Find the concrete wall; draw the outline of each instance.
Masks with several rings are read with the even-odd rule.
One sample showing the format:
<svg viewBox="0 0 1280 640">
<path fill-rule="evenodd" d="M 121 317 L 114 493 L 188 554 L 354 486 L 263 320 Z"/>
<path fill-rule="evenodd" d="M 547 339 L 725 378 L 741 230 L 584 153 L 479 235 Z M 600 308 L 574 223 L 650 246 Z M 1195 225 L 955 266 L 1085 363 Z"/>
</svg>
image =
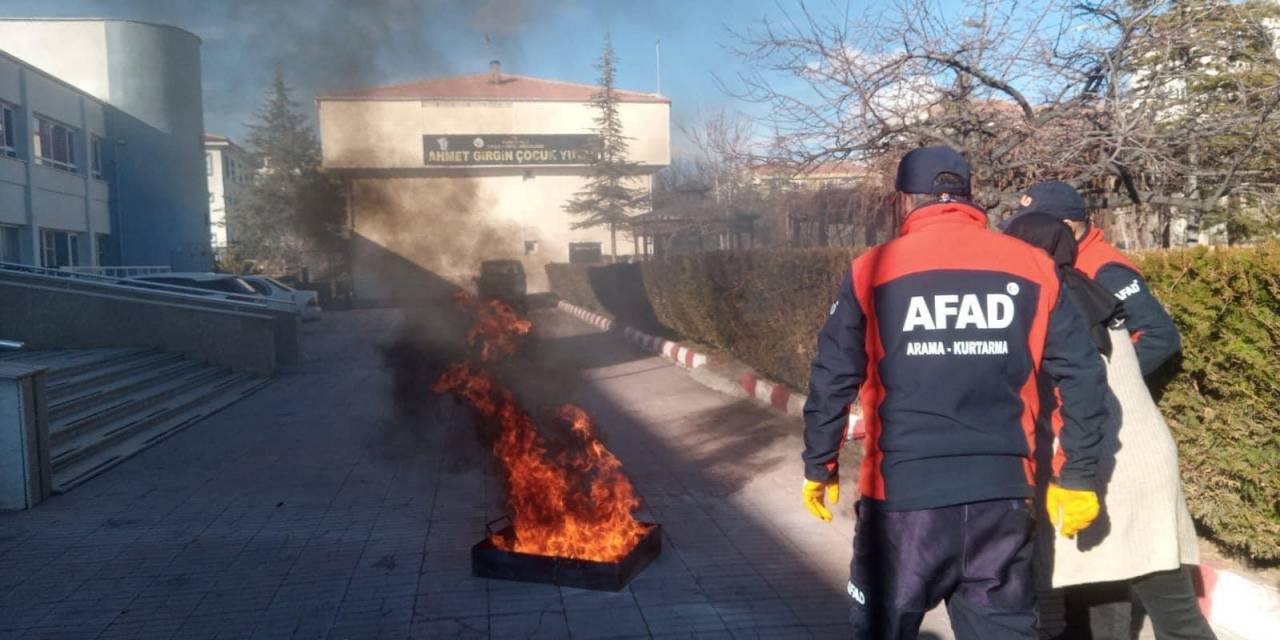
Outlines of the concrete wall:
<svg viewBox="0 0 1280 640">
<path fill-rule="evenodd" d="M 117 136 L 125 143 L 116 149 L 116 158 L 121 170 L 117 179 L 123 264 L 171 264 L 175 270 L 209 270 L 213 265 L 210 245 L 207 183 L 204 168 L 203 141 L 204 128 L 199 38 L 178 28 L 125 21 L 107 21 L 107 46 L 110 81 L 110 103 L 123 113 L 115 119 Z"/>
<path fill-rule="evenodd" d="M 111 249 L 115 263 L 170 265 L 179 270 L 207 270 L 213 262 L 209 242 L 208 201 L 202 143 L 203 121 L 199 39 L 189 32 L 170 26 L 116 20 L 43 19 L 0 19 L 0 49 L 108 104 L 101 117 L 108 134 L 106 178 L 112 192 Z M 106 202 L 105 190 L 89 188 L 91 201 Z M 71 124 L 77 122 L 49 113 Z"/>
<path fill-rule="evenodd" d="M 68 287 L 41 277 L 7 273 L 0 282 L 0 336 L 26 342 L 29 349 L 123 347 L 148 347 L 176 353 L 240 371 L 261 375 L 273 375 L 278 365 L 298 361 L 297 315 L 232 310 L 229 304 L 206 301 L 185 304 L 163 294 L 148 292 L 121 294 L 119 288 L 80 282 Z"/>
</svg>

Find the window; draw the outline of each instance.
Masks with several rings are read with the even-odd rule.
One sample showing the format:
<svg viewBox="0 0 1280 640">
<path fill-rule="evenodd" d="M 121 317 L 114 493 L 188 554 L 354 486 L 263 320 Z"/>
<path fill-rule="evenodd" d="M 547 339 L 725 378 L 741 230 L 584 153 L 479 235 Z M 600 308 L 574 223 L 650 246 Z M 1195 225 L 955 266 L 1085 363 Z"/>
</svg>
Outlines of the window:
<svg viewBox="0 0 1280 640">
<path fill-rule="evenodd" d="M 95 247 L 97 251 L 97 264 L 103 265 L 108 264 L 109 260 L 106 257 L 110 251 L 110 245 L 111 237 L 104 233 L 98 233 L 92 238 L 95 243 Z"/>
<path fill-rule="evenodd" d="M 207 176 L 213 176 L 213 160 L 211 152 L 206 152 L 205 156 L 206 162 L 206 172 Z"/>
<path fill-rule="evenodd" d="M 66 266 L 76 266 L 80 264 L 79 247 L 79 235 L 73 232 L 49 230 L 41 230 L 42 266 L 49 268 L 58 268 Z"/>
<path fill-rule="evenodd" d="M 33 118 L 34 130 L 32 136 L 33 150 L 32 157 L 38 163 L 74 173 L 78 171 L 75 148 L 75 129 L 43 117 L 38 116 Z"/>
<path fill-rule="evenodd" d="M 103 162 L 102 158 L 103 148 L 103 139 L 99 136 L 93 135 L 91 138 L 90 155 L 92 176 L 99 179 L 103 179 Z"/>
<path fill-rule="evenodd" d="M 16 116 L 16 107 L 5 103 L 0 103 L 0 156 L 17 157 L 16 141 L 17 137 L 17 133 L 15 128 Z"/>
<path fill-rule="evenodd" d="M 569 245 L 569 259 L 570 263 L 597 263 L 602 262 L 602 243 L 598 242 L 571 242 Z"/>
<path fill-rule="evenodd" d="M 21 227 L 5 225 L 0 225 L 0 262 L 19 263 L 21 258 L 20 243 Z"/>
</svg>

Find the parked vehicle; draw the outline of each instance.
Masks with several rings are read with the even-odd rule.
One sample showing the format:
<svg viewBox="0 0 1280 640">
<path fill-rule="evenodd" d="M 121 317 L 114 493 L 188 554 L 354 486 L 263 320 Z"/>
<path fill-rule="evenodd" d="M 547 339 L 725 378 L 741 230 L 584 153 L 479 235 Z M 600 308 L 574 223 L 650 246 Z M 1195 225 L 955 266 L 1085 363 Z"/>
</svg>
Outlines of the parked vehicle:
<svg viewBox="0 0 1280 640">
<path fill-rule="evenodd" d="M 240 277 L 232 274 L 205 272 L 171 272 L 166 273 L 139 275 L 121 281 L 122 284 L 138 284 L 143 286 L 150 284 L 169 285 L 204 291 L 210 296 L 242 301 L 248 298 L 265 302 L 268 307 L 283 311 L 298 312 L 296 304 L 291 301 L 278 300 L 264 295 Z M 186 293 L 200 295 L 199 291 L 187 291 Z"/>
<path fill-rule="evenodd" d="M 523 265 L 519 260 L 490 260 L 481 263 L 480 274 L 477 280 L 477 291 L 483 297 L 501 299 L 522 309 L 527 289 L 526 276 Z"/>
<path fill-rule="evenodd" d="M 239 277 L 260 294 L 278 300 L 293 304 L 299 313 L 303 321 L 320 320 L 321 308 L 318 301 L 318 293 L 314 291 L 301 290 L 295 289 L 271 277 L 260 275 L 248 275 Z"/>
</svg>

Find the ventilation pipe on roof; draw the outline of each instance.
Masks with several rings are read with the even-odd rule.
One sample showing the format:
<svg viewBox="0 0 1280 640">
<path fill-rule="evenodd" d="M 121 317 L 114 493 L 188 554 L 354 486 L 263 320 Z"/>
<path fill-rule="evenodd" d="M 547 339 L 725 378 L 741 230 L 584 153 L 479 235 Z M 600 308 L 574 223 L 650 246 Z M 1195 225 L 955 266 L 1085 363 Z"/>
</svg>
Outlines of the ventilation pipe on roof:
<svg viewBox="0 0 1280 640">
<path fill-rule="evenodd" d="M 503 78 L 502 79 L 501 63 L 497 60 L 492 60 L 489 65 L 490 71 L 490 82 L 495 85 L 501 83 Z"/>
</svg>

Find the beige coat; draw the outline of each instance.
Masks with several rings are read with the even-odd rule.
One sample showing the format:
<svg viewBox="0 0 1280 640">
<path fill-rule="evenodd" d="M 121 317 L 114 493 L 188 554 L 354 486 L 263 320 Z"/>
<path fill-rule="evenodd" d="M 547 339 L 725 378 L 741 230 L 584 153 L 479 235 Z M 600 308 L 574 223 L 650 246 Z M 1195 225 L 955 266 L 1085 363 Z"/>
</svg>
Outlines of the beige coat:
<svg viewBox="0 0 1280 640">
<path fill-rule="evenodd" d="M 1072 540 L 1055 536 L 1053 587 L 1058 588 L 1077 584 L 1123 580 L 1199 562 L 1196 536 L 1183 493 L 1175 442 L 1145 383 L 1128 333 L 1122 329 L 1111 331 L 1112 355 L 1107 363 L 1108 382 L 1114 397 L 1110 407 L 1121 412 L 1120 429 L 1104 438 L 1099 477 L 1107 482 L 1101 496 L 1104 510 L 1098 520 Z"/>
</svg>

